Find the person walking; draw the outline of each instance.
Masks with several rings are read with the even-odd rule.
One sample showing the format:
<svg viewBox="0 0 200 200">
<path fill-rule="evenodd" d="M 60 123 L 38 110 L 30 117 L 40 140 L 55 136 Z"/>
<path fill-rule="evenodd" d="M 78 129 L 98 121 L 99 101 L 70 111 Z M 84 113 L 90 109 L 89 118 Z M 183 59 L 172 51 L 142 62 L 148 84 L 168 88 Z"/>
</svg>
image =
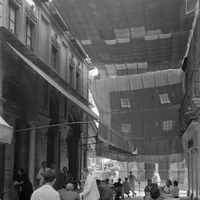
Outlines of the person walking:
<svg viewBox="0 0 200 200">
<path fill-rule="evenodd" d="M 48 170 L 49 170 L 51 169 L 47 167 L 47 165 L 46 161 L 43 161 L 41 165 L 43 166 L 39 169 L 36 179 L 37 177 L 38 183 L 38 187 L 42 187 L 40 186 L 44 185 L 44 173 Z"/>
<path fill-rule="evenodd" d="M 80 194 L 80 199 L 83 200 L 98 200 L 100 196 L 98 188 L 96 182 L 95 178 L 90 174 L 88 169 L 86 168 L 84 168 L 82 172 L 83 178 L 87 179 L 86 180 L 84 184 L 83 192 L 80 193 L 79 196 Z"/>
<path fill-rule="evenodd" d="M 44 180 L 45 184 L 33 192 L 32 197 L 31 195 L 31 200 L 40 200 L 38 199 L 47 200 L 60 200 L 60 196 L 58 192 L 53 188 L 53 184 L 54 185 L 56 180 L 56 176 L 55 173 L 49 170 L 50 171 L 45 172 L 44 176 Z"/>
<path fill-rule="evenodd" d="M 135 181 L 137 181 L 140 186 L 140 183 L 138 179 L 132 174 L 132 171 L 130 171 L 130 173 L 128 177 L 130 184 L 133 195 L 133 196 L 136 195 L 135 190 Z"/>
</svg>

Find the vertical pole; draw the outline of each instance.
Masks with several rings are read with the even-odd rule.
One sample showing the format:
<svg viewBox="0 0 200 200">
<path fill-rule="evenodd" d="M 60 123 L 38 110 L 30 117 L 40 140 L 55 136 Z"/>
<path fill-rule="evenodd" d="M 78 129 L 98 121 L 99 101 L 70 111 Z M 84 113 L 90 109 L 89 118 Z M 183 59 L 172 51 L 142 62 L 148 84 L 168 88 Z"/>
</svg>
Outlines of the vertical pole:
<svg viewBox="0 0 200 200">
<path fill-rule="evenodd" d="M 0 188 L 0 198 L 3 198 L 4 186 L 4 179 L 5 163 L 5 151 L 6 147 L 5 144 L 0 144 L 0 183 L 1 181 Z M 0 115 L 4 114 L 3 113 L 3 104 L 5 101 L 2 96 L 3 96 L 3 58 L 2 41 L 2 36 L 0 33 Z M 3 5 L 0 5 L 0 11 L 2 10 L 1 6 Z M 0 1 L 1 4 L 3 2 L 1 1 Z M 1 15 L 0 17 L 1 19 Z"/>
<path fill-rule="evenodd" d="M 191 185 L 190 182 L 190 170 L 191 172 L 190 165 L 190 154 L 191 153 L 187 152 L 187 156 L 188 168 L 188 193 L 189 193 Z"/>
<path fill-rule="evenodd" d="M 29 178 L 33 185 L 34 185 L 35 169 L 35 147 L 36 135 L 36 131 L 37 130 L 33 129 L 31 130 L 30 131 L 29 146 L 29 166 L 28 170 L 29 168 L 28 172 Z M 29 122 L 30 127 L 33 128 L 35 127 L 35 122 Z"/>
</svg>

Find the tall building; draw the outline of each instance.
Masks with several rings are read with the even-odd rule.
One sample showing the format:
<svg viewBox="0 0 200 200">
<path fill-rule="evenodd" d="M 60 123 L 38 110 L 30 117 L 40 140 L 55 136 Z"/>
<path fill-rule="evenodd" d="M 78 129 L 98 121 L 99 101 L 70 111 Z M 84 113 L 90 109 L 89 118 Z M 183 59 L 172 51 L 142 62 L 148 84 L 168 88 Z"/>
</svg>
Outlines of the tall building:
<svg viewBox="0 0 200 200">
<path fill-rule="evenodd" d="M 79 181 L 81 168 L 87 165 L 87 155 L 83 151 L 82 144 L 88 133 L 88 122 L 91 118 L 95 118 L 89 107 L 88 96 L 88 74 L 90 66 L 87 62 L 87 56 L 76 40 L 74 40 L 65 22 L 53 3 L 37 0 L 34 1 L 32 6 L 27 0 L 0 0 L 0 115 L 14 130 L 11 141 L 3 141 L 3 137 L 0 133 L 0 199 L 4 195 L 4 199 L 13 199 L 13 181 L 19 167 L 24 168 L 34 186 L 37 186 L 36 176 L 37 172 L 41 166 L 41 162 L 46 160 L 48 164 L 54 161 L 58 169 L 66 166 L 74 177 Z"/>
</svg>

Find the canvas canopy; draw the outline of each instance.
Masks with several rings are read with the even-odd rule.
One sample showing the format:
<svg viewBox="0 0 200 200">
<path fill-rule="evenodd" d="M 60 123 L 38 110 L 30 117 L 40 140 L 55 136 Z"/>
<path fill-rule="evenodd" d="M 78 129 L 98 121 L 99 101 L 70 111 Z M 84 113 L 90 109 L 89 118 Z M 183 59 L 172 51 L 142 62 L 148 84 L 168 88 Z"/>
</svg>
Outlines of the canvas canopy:
<svg viewBox="0 0 200 200">
<path fill-rule="evenodd" d="M 122 135 L 135 148 L 134 149 L 123 148 L 130 152 L 136 151 L 138 155 L 136 156 L 125 154 L 127 160 L 133 160 L 151 162 L 173 162 L 182 160 L 182 153 L 181 136 L 179 132 L 179 110 L 183 96 L 182 81 L 183 75 L 180 69 L 157 71 L 138 75 L 124 76 L 112 78 L 101 79 L 93 81 L 91 85 L 91 91 L 100 113 L 100 121 L 104 121 L 111 125 L 114 130 Z M 108 139 L 109 135 L 108 130 L 100 122 L 99 135 L 105 140 L 110 140 L 112 144 L 119 144 L 120 140 L 113 134 Z M 102 154 L 108 157 L 112 157 L 109 151 L 99 151 L 99 155 Z M 98 148 L 105 148 L 105 144 L 103 147 Z"/>
<path fill-rule="evenodd" d="M 88 55 L 99 70 L 99 76 L 91 84 L 91 90 L 100 114 L 100 122 L 107 122 L 114 131 L 111 131 L 104 123 L 100 123 L 99 130 L 99 140 L 104 142 L 98 144 L 97 155 L 119 160 L 124 161 L 159 162 L 177 162 L 182 160 L 182 153 L 181 136 L 179 132 L 179 110 L 183 96 L 182 79 L 183 77 L 180 69 L 188 46 L 188 39 L 191 31 L 196 9 L 197 1 L 181 0 L 83 0 L 60 0 L 54 0 L 55 5 L 61 13 L 68 24 L 74 38 L 80 42 Z M 128 142 L 120 142 L 120 135 Z M 119 134 L 114 134 L 115 130 Z"/>
</svg>

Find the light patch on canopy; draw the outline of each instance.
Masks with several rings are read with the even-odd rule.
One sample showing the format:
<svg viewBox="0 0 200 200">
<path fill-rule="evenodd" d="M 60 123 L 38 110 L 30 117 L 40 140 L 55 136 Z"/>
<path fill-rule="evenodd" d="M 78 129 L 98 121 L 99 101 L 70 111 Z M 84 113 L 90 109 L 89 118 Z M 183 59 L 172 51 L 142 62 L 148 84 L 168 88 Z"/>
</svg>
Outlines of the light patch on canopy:
<svg viewBox="0 0 200 200">
<path fill-rule="evenodd" d="M 125 39 L 130 38 L 130 30 L 127 28 L 123 29 L 114 29 L 115 34 L 117 39 Z"/>
<path fill-rule="evenodd" d="M 132 38 L 142 38 L 146 36 L 146 31 L 145 26 L 140 26 L 142 27 L 133 27 L 129 28 L 131 29 L 131 32 Z"/>
<path fill-rule="evenodd" d="M 162 29 L 158 29 L 154 30 L 147 30 L 147 35 L 150 36 L 158 35 L 162 33 L 161 30 Z"/>
<path fill-rule="evenodd" d="M 126 69 L 126 65 L 124 64 L 115 64 L 116 69 L 119 70 L 125 70 Z"/>
<path fill-rule="evenodd" d="M 126 64 L 127 68 L 128 69 L 137 69 L 137 63 L 128 63 Z"/>
<path fill-rule="evenodd" d="M 119 38 L 117 39 L 118 43 L 129 43 L 130 41 L 130 39 L 128 38 Z"/>
<path fill-rule="evenodd" d="M 152 35 L 148 36 L 145 36 L 145 40 L 157 40 L 158 39 L 158 35 Z"/>
<path fill-rule="evenodd" d="M 172 34 L 170 33 L 166 34 L 159 34 L 159 39 L 164 39 L 173 37 L 172 36 Z"/>
<path fill-rule="evenodd" d="M 115 39 L 111 40 L 105 40 L 105 44 L 112 45 L 117 44 L 117 40 Z"/>
<path fill-rule="evenodd" d="M 90 40 L 81 40 L 81 43 L 84 45 L 91 45 L 92 43 L 92 41 Z"/>
</svg>

